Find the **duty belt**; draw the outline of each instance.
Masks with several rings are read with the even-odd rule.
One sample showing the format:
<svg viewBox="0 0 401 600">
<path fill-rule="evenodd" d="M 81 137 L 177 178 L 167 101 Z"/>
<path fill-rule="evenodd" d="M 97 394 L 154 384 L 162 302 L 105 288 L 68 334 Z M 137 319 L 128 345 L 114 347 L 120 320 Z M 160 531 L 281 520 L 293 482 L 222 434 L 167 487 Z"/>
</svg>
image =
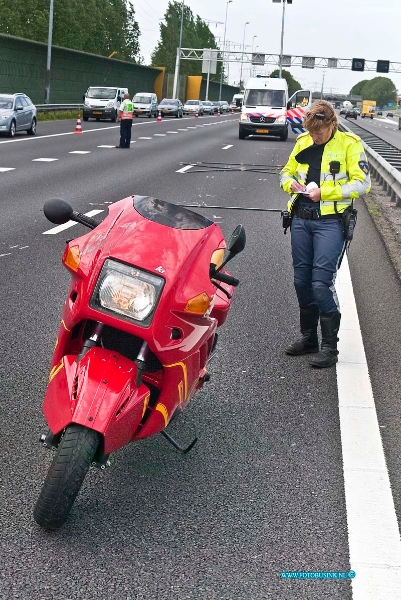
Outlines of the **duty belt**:
<svg viewBox="0 0 401 600">
<path fill-rule="evenodd" d="M 342 213 L 336 213 L 325 215 L 320 215 L 320 209 L 316 208 L 299 207 L 295 209 L 294 213 L 297 217 L 309 220 L 330 219 L 341 219 Z"/>
</svg>

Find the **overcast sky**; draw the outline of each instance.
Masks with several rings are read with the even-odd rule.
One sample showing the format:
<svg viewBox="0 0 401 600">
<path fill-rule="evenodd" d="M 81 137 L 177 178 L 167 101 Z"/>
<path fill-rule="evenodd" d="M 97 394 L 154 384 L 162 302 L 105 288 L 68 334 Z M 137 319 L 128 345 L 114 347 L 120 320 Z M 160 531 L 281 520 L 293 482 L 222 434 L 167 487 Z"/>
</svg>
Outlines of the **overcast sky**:
<svg viewBox="0 0 401 600">
<path fill-rule="evenodd" d="M 401 64 L 401 50 L 397 51 L 400 42 L 399 31 L 401 20 L 401 2 L 394 0 L 362 0 L 356 3 L 349 0 L 293 0 L 293 4 L 286 5 L 285 12 L 283 53 L 295 56 L 335 57 L 344 59 L 361 58 L 374 61 L 381 59 Z M 241 50 L 245 33 L 245 44 L 251 51 L 252 45 L 257 52 L 279 55 L 280 51 L 283 5 L 269 0 L 234 0 L 228 5 L 227 18 L 226 43 L 237 44 L 237 50 Z M 350 70 L 292 67 L 290 71 L 303 87 L 320 90 L 324 79 L 324 92 L 349 93 L 351 87 L 363 79 L 370 79 L 378 75 L 375 71 L 354 72 Z M 159 25 L 168 5 L 168 0 L 133 0 L 141 32 L 140 42 L 142 55 L 147 63 L 159 39 Z M 205 21 L 210 20 L 209 26 L 214 35 L 223 41 L 227 0 L 185 0 L 185 5 L 190 7 L 194 15 L 198 15 Z M 239 64 L 229 63 L 229 83 L 238 82 L 240 70 Z M 401 74 L 390 73 L 385 75 L 391 78 L 401 93 Z M 250 65 L 243 64 L 243 77 L 250 75 Z M 268 74 L 276 67 L 270 65 L 262 68 L 261 73 Z"/>
</svg>

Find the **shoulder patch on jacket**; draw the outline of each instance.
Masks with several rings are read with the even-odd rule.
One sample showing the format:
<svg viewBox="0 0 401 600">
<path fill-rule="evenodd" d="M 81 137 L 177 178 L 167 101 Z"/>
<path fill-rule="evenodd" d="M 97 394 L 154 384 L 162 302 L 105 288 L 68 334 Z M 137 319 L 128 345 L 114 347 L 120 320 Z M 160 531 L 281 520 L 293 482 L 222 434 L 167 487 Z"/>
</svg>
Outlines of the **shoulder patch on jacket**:
<svg viewBox="0 0 401 600">
<path fill-rule="evenodd" d="M 355 134 L 351 132 L 345 131 L 347 132 L 344 132 L 346 136 L 350 137 L 351 138 L 356 141 L 360 141 L 360 137 Z"/>
<path fill-rule="evenodd" d="M 358 164 L 361 170 L 367 175 L 369 172 L 369 166 L 367 161 L 359 161 Z"/>
<path fill-rule="evenodd" d="M 310 134 L 308 133 L 310 132 L 306 131 L 302 133 L 296 137 L 296 141 L 297 140 Z"/>
</svg>

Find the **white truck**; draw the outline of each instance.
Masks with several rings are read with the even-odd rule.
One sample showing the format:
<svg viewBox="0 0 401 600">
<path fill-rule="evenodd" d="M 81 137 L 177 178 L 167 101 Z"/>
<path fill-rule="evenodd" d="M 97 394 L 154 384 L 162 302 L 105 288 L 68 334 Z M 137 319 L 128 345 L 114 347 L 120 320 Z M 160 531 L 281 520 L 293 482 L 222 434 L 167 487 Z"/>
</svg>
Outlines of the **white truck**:
<svg viewBox="0 0 401 600">
<path fill-rule="evenodd" d="M 277 136 L 284 141 L 288 138 L 288 124 L 298 133 L 304 131 L 302 124 L 307 108 L 312 104 L 312 90 L 298 90 L 288 99 L 288 88 L 286 79 L 257 76 L 248 80 L 245 86 L 244 95 L 239 124 L 239 139 L 244 139 L 249 135 L 268 135 Z"/>
</svg>

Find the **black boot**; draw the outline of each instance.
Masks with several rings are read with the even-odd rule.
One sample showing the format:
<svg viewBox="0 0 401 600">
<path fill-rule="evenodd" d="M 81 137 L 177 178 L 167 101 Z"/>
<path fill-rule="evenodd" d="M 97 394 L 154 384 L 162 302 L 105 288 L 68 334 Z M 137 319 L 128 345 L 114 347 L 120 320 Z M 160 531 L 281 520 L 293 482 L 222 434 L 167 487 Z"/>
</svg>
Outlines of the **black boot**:
<svg viewBox="0 0 401 600">
<path fill-rule="evenodd" d="M 317 332 L 317 327 L 319 319 L 319 309 L 316 307 L 308 307 L 306 308 L 300 307 L 300 323 L 301 337 L 291 345 L 285 349 L 285 353 L 289 355 L 296 356 L 305 354 L 318 352 L 319 348 Z"/>
<path fill-rule="evenodd" d="M 338 311 L 331 313 L 320 313 L 320 320 L 322 335 L 321 351 L 310 360 L 310 365 L 319 368 L 326 368 L 335 365 L 338 361 L 338 354 L 337 345 L 338 339 L 337 335 L 339 330 L 341 315 Z"/>
</svg>

